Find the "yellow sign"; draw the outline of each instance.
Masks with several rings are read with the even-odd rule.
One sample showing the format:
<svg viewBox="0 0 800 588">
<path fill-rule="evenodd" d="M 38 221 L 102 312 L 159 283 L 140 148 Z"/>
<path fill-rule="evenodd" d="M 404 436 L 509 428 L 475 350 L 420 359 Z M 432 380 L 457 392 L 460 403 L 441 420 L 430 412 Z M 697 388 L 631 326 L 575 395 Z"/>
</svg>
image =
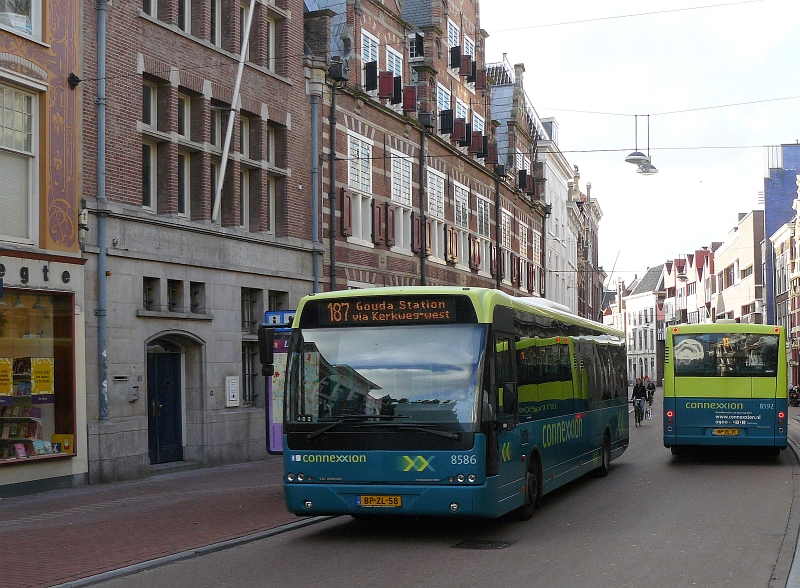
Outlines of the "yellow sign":
<svg viewBox="0 0 800 588">
<path fill-rule="evenodd" d="M 0 395 L 13 395 L 13 360 L 10 358 L 0 358 Z"/>
<path fill-rule="evenodd" d="M 54 394 L 54 358 L 31 358 L 31 366 L 32 394 Z"/>
<path fill-rule="evenodd" d="M 511 460 L 511 444 L 512 443 L 508 442 L 501 445 L 501 453 L 502 461 L 506 462 Z"/>
</svg>

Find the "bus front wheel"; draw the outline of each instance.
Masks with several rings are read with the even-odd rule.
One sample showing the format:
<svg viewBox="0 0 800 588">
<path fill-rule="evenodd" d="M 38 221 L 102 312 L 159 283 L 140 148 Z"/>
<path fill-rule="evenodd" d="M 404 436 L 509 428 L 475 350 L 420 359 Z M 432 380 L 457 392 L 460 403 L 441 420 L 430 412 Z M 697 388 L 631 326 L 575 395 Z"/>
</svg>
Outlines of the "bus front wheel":
<svg viewBox="0 0 800 588">
<path fill-rule="evenodd" d="M 515 511 L 516 518 L 521 521 L 526 521 L 531 519 L 536 508 L 540 506 L 541 496 L 541 469 L 539 459 L 537 454 L 532 454 L 529 460 L 526 474 L 525 495 L 525 503 Z"/>
<path fill-rule="evenodd" d="M 611 453 L 610 444 L 611 446 L 610 438 L 610 434 L 606 431 L 601 452 L 601 462 L 595 471 L 595 474 L 599 477 L 606 477 L 610 470 Z"/>
</svg>

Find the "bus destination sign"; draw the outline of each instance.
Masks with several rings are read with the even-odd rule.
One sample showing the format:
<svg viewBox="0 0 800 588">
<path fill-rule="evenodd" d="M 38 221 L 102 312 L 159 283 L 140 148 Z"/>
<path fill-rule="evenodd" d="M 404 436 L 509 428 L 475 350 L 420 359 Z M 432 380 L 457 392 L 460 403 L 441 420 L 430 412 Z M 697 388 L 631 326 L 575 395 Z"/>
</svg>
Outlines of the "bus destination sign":
<svg viewBox="0 0 800 588">
<path fill-rule="evenodd" d="M 456 301 L 451 297 L 401 297 L 395 296 L 387 297 L 371 296 L 362 298 L 347 298 L 336 300 L 315 301 L 318 308 L 317 318 L 319 326 L 366 326 L 456 323 L 458 314 Z"/>
</svg>

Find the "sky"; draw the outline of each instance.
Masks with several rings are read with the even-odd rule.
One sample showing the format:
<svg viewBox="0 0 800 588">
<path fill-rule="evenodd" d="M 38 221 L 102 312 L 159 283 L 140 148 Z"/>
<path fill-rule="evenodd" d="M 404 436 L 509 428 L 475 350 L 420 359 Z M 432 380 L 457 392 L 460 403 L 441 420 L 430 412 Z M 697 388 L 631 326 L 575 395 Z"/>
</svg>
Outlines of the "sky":
<svg viewBox="0 0 800 588">
<path fill-rule="evenodd" d="M 603 214 L 599 229 L 599 261 L 609 277 L 606 284 L 642 276 L 647 269 L 727 238 L 740 213 L 761 208 L 759 194 L 764 188 L 766 146 L 800 141 L 800 2 L 796 0 L 603 0 L 486 0 L 480 3 L 481 27 L 488 32 L 486 63 L 505 61 L 525 64 L 524 88 L 540 118 L 555 117 L 559 127 L 558 145 L 571 164 L 579 166 L 583 193 L 587 180 Z M 636 173 L 636 166 L 623 160 L 636 147 L 645 153 L 649 153 L 659 173 L 649 177 Z"/>
</svg>

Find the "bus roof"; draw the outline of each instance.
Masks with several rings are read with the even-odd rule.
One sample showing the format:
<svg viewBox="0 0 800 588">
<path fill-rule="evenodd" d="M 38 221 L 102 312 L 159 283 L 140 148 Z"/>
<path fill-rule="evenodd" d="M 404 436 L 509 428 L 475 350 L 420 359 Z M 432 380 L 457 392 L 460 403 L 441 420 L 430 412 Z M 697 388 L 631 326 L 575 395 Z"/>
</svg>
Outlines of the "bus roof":
<svg viewBox="0 0 800 588">
<path fill-rule="evenodd" d="M 745 323 L 709 323 L 687 324 L 672 325 L 668 327 L 668 334 L 685 334 L 720 333 L 742 333 L 765 334 L 778 334 L 783 331 L 783 327 L 772 325 Z"/>
<path fill-rule="evenodd" d="M 304 297 L 299 304 L 292 327 L 298 328 L 305 303 L 311 300 L 338 299 L 356 297 L 419 295 L 429 295 L 434 294 L 468 296 L 472 301 L 477 314 L 478 322 L 487 323 L 492 321 L 495 306 L 500 305 L 581 326 L 619 337 L 625 337 L 623 332 L 598 322 L 587 319 L 562 309 L 554 303 L 547 304 L 551 301 L 538 302 L 530 297 L 515 297 L 496 289 L 447 286 L 402 286 L 336 291 L 312 294 Z"/>
</svg>

